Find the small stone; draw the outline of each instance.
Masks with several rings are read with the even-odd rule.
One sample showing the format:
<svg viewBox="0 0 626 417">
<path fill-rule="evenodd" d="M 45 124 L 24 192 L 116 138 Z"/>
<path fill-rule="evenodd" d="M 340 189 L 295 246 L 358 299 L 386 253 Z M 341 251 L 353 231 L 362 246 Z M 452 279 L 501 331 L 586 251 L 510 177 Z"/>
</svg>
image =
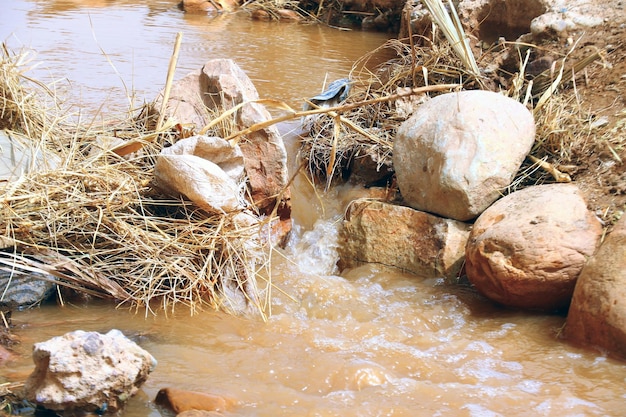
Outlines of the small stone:
<svg viewBox="0 0 626 417">
<path fill-rule="evenodd" d="M 294 22 L 302 20 L 302 18 L 296 11 L 287 9 L 281 9 L 277 10 L 277 12 L 281 20 L 294 21 Z"/>
<path fill-rule="evenodd" d="M 182 390 L 174 388 L 163 388 L 158 393 L 155 399 L 155 403 L 171 410 L 178 414 L 192 410 L 217 411 L 221 412 L 226 411 L 231 408 L 236 403 L 233 399 L 211 394 L 199 392 Z"/>
</svg>

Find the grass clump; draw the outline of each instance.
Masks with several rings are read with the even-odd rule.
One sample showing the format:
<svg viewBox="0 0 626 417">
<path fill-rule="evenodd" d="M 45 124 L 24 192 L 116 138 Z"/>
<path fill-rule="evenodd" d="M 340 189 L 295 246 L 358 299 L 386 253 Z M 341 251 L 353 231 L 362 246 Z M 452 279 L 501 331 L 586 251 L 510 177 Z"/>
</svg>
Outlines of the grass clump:
<svg viewBox="0 0 626 417">
<path fill-rule="evenodd" d="M 206 307 L 237 313 L 265 314 L 266 304 L 262 301 L 257 282 L 261 277 L 266 255 L 260 235 L 261 226 L 252 212 L 209 214 L 189 202 L 163 196 L 153 186 L 153 165 L 161 149 L 180 138 L 180 133 L 167 123 L 156 131 L 154 120 L 134 117 L 96 127 L 62 117 L 58 98 L 49 87 L 28 77 L 24 51 L 14 55 L 4 44 L 0 61 L 0 124 L 12 143 L 38 155 L 45 155 L 46 163 L 11 179 L 0 182 L 0 267 L 5 271 L 43 272 L 52 275 L 60 285 L 83 294 L 113 299 L 122 305 L 153 312 L 157 309 L 172 311 L 178 306 L 187 306 L 192 313 Z M 124 156 L 112 151 L 122 143 L 140 143 L 139 150 Z"/>
</svg>

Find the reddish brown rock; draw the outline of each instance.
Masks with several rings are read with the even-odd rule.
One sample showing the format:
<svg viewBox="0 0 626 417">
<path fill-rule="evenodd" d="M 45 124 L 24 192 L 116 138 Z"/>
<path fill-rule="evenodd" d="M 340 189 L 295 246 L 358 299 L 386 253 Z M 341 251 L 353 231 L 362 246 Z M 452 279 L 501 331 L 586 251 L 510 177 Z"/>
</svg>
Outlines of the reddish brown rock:
<svg viewBox="0 0 626 417">
<path fill-rule="evenodd" d="M 236 0 L 182 0 L 177 6 L 186 13 L 200 14 L 201 13 L 214 14 L 233 11 L 237 9 L 239 5 Z"/>
<path fill-rule="evenodd" d="M 570 301 L 576 281 L 586 261 L 594 252 L 602 231 L 599 221 L 587 208 L 581 193 L 574 184 L 553 184 L 530 187 L 513 193 L 496 202 L 477 219 L 470 235 L 466 250 L 466 270 L 468 278 L 483 295 L 503 305 L 520 308 L 551 311 L 566 308 Z"/>
<path fill-rule="evenodd" d="M 626 360 L 626 217 L 622 217 L 597 252 L 584 267 L 577 282 L 568 315 L 564 333 L 565 337 L 575 343 L 590 346 L 600 347 L 621 358 Z"/>
<path fill-rule="evenodd" d="M 345 221 L 340 235 L 339 264 L 341 269 L 354 267 L 364 263 L 377 263 L 395 267 L 412 272 L 422 277 L 456 277 L 462 265 L 465 245 L 469 234 L 469 226 L 464 223 L 442 218 L 406 207 L 368 199 L 360 199 L 352 202 L 346 211 Z"/>
<path fill-rule="evenodd" d="M 174 388 L 163 388 L 158 393 L 155 399 L 155 403 L 159 405 L 170 409 L 178 414 L 192 410 L 217 411 L 225 411 L 233 407 L 235 403 L 233 399 L 211 394 L 199 392 L 182 390 Z"/>
<path fill-rule="evenodd" d="M 225 415 L 219 411 L 196 410 L 188 410 L 182 412 L 176 415 L 178 416 L 175 417 L 222 417 Z"/>
<path fill-rule="evenodd" d="M 302 18 L 296 11 L 287 9 L 278 9 L 277 13 L 281 20 L 294 21 L 298 21 L 302 20 Z"/>
<path fill-rule="evenodd" d="M 187 13 L 195 14 L 204 13 L 218 13 L 219 9 L 215 7 L 215 3 L 213 3 L 208 0 L 183 0 L 177 5 L 180 9 Z"/>
<path fill-rule="evenodd" d="M 251 12 L 251 18 L 254 20 L 266 21 L 270 21 L 271 19 L 271 15 L 265 10 L 261 9 L 257 9 Z"/>
</svg>

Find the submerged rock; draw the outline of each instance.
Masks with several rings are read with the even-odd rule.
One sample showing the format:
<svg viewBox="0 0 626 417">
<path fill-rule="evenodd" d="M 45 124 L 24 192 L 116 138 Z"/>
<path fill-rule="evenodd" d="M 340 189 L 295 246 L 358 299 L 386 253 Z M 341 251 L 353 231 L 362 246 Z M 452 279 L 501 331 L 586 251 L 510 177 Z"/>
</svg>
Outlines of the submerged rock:
<svg viewBox="0 0 626 417">
<path fill-rule="evenodd" d="M 597 252 L 584 267 L 577 282 L 568 315 L 564 332 L 565 337 L 575 343 L 602 348 L 619 357 L 626 360 L 626 217 L 622 217 L 617 223 Z"/>
<path fill-rule="evenodd" d="M 200 392 L 190 391 L 173 388 L 163 388 L 158 393 L 155 399 L 155 403 L 163 407 L 170 409 L 179 415 L 184 412 L 188 412 L 192 410 L 205 411 L 213 411 L 224 412 L 231 408 L 236 403 L 233 399 L 217 395 Z"/>
<path fill-rule="evenodd" d="M 485 211 L 474 224 L 466 249 L 466 271 L 468 278 L 484 296 L 501 304 L 518 308 L 551 311 L 566 308 L 570 302 L 576 281 L 587 259 L 594 253 L 602 231 L 599 221 L 587 208 L 581 193 L 574 184 L 553 184 L 530 187 L 513 193 L 501 199 Z"/>
<path fill-rule="evenodd" d="M 343 228 L 340 234 L 340 245 L 338 250 L 340 258 L 339 265 L 341 269 L 355 267 L 364 263 L 377 263 L 395 267 L 414 273 L 422 277 L 445 277 L 450 279 L 456 277 L 462 266 L 465 246 L 469 233 L 469 224 L 442 218 L 406 207 L 368 199 L 360 199 L 352 202 L 346 211 Z"/>
<path fill-rule="evenodd" d="M 501 190 L 508 186 L 534 143 L 535 125 L 532 114 L 520 103 L 497 93 L 485 91 L 462 91 L 438 96 L 419 107 L 412 116 L 399 127 L 393 149 L 393 164 L 396 170 L 397 182 L 404 199 L 411 207 L 461 221 L 466 221 L 475 218 L 501 196 Z"/>
<path fill-rule="evenodd" d="M 107 410 L 113 412 L 119 410 L 126 400 L 136 393 L 156 365 L 154 357 L 127 338 L 118 330 L 112 330 L 105 334 L 78 330 L 34 345 L 33 356 L 35 369 L 26 381 L 24 391 L 28 400 L 47 409 L 58 410 L 102 411 Z"/>
<path fill-rule="evenodd" d="M 237 9 L 239 5 L 237 1 L 233 0 L 183 0 L 178 3 L 178 8 L 182 10 L 186 13 L 197 14 L 215 14 L 223 12 L 231 12 Z"/>
</svg>

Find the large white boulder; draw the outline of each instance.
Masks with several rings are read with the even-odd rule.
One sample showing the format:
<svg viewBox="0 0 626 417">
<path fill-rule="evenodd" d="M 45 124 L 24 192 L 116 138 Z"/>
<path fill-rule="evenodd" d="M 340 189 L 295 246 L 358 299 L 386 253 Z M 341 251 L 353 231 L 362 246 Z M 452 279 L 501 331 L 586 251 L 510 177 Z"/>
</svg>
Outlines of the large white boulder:
<svg viewBox="0 0 626 417">
<path fill-rule="evenodd" d="M 521 103 L 497 93 L 485 91 L 462 91 L 438 96 L 420 106 L 412 116 L 399 127 L 394 144 L 393 162 L 397 177 L 397 182 L 404 199 L 411 207 L 461 221 L 465 221 L 475 218 L 501 196 L 501 190 L 508 186 L 534 143 L 535 125 L 532 114 Z"/>
</svg>

